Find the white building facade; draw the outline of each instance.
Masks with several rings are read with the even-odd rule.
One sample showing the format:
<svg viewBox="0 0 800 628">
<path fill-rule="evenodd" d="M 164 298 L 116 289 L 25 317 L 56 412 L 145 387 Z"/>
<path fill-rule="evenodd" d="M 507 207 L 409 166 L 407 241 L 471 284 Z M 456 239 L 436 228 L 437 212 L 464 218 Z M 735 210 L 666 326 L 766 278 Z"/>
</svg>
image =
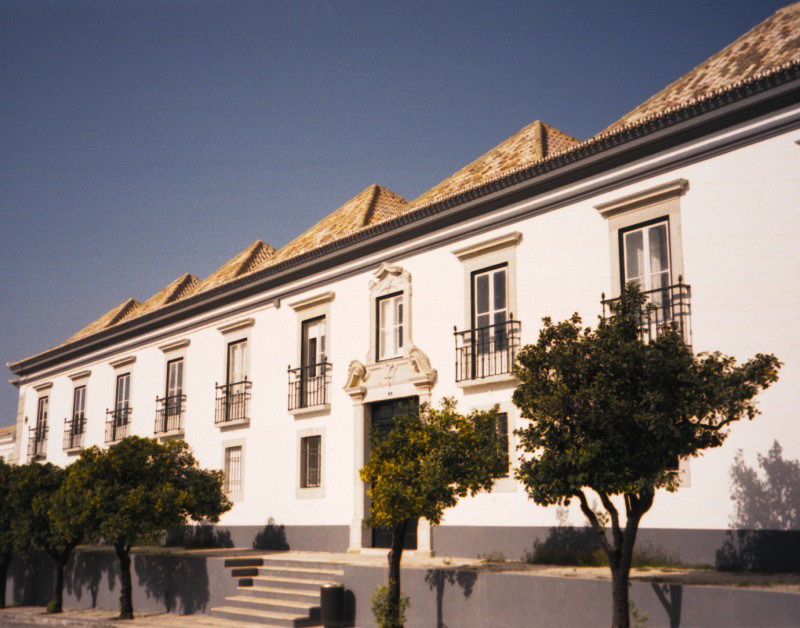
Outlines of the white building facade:
<svg viewBox="0 0 800 628">
<path fill-rule="evenodd" d="M 680 554 L 684 560 L 707 563 L 724 541 L 737 505 L 730 498 L 730 472 L 739 449 L 750 466 L 778 440 L 786 459 L 800 459 L 800 297 L 800 64 L 794 62 L 556 152 L 544 154 L 535 162 L 277 262 L 238 274 L 204 292 L 192 292 L 139 315 L 121 319 L 59 347 L 10 365 L 20 391 L 16 441 L 20 460 L 41 459 L 66 466 L 88 445 L 106 446 L 129 434 L 187 440 L 203 467 L 225 469 L 226 489 L 235 506 L 220 522 L 237 544 L 359 552 L 384 542 L 361 523 L 368 505 L 358 473 L 363 464 L 370 425 L 390 418 L 403 400 L 437 401 L 453 396 L 463 412 L 500 405 L 512 464 L 518 456 L 513 430 L 525 424 L 510 399 L 516 382 L 510 371 L 517 349 L 536 340 L 543 316 L 561 320 L 578 311 L 591 326 L 602 311 L 601 298 L 617 296 L 624 281 L 637 281 L 660 307 L 661 316 L 681 322 L 695 352 L 720 350 L 743 361 L 757 353 L 775 353 L 784 364 L 777 384 L 759 396 L 760 418 L 734 426 L 724 446 L 681 463 L 682 489 L 660 493 L 643 521 L 643 537 Z M 416 540 L 418 551 L 462 556 L 498 551 L 516 559 L 558 523 L 556 510 L 534 506 L 512 474 L 488 492 L 461 501 L 435 530 L 420 520 Z M 584 524 L 578 509 L 569 514 L 570 524 Z"/>
</svg>

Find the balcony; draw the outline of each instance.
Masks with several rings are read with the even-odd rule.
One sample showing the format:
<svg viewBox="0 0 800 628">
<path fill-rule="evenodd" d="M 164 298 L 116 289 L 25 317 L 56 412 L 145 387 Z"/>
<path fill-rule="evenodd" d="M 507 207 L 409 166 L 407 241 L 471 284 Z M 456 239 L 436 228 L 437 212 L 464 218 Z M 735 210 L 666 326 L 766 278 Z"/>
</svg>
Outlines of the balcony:
<svg viewBox="0 0 800 628">
<path fill-rule="evenodd" d="M 251 395 L 250 390 L 253 383 L 246 379 L 243 381 L 215 386 L 217 396 L 216 399 L 215 424 L 221 427 L 249 424 L 249 402 Z"/>
<path fill-rule="evenodd" d="M 132 411 L 132 407 L 124 407 L 107 411 L 107 415 L 105 435 L 105 443 L 110 444 L 117 442 L 128 436 L 129 430 L 130 418 Z"/>
<path fill-rule="evenodd" d="M 154 428 L 154 434 L 160 437 L 167 437 L 181 435 L 184 433 L 183 424 L 183 415 L 186 399 L 186 395 L 176 395 L 166 396 L 162 398 L 157 397 L 156 400 L 157 407 Z"/>
<path fill-rule="evenodd" d="M 691 287 L 683 282 L 680 276 L 677 284 L 643 292 L 644 300 L 639 315 L 639 336 L 644 343 L 655 339 L 669 326 L 674 323 L 687 345 L 691 346 Z M 619 298 L 606 299 L 604 294 L 602 301 L 604 318 L 612 316 Z"/>
<path fill-rule="evenodd" d="M 34 426 L 29 428 L 28 449 L 28 461 L 34 461 L 46 458 L 46 447 L 48 428 L 47 423 L 43 424 Z"/>
<path fill-rule="evenodd" d="M 81 450 L 83 446 L 83 441 L 85 430 L 86 420 L 85 415 L 79 414 L 71 418 L 66 418 L 64 423 L 63 450 L 66 452 L 75 452 Z"/>
<path fill-rule="evenodd" d="M 331 379 L 332 365 L 326 361 L 317 364 L 296 368 L 288 368 L 289 385 L 288 404 L 288 410 L 295 415 L 319 411 L 324 411 L 330 409 L 329 392 Z"/>
<path fill-rule="evenodd" d="M 520 344 L 521 322 L 512 319 L 504 323 L 462 331 L 454 330 L 456 350 L 456 382 L 462 387 L 514 381 L 512 373 L 514 363 Z"/>
</svg>

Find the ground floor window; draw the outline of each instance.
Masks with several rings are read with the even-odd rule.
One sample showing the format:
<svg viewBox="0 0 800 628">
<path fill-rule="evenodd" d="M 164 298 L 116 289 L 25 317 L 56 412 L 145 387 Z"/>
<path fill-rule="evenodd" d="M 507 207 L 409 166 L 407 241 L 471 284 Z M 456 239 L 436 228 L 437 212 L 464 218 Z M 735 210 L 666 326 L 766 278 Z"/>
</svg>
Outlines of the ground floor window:
<svg viewBox="0 0 800 628">
<path fill-rule="evenodd" d="M 301 476 L 300 483 L 302 488 L 309 488 L 321 486 L 321 435 L 308 436 L 301 439 Z"/>
<path fill-rule="evenodd" d="M 242 471 L 243 453 L 242 446 L 233 446 L 225 448 L 224 469 L 224 490 L 227 495 L 240 495 L 242 492 Z"/>
</svg>

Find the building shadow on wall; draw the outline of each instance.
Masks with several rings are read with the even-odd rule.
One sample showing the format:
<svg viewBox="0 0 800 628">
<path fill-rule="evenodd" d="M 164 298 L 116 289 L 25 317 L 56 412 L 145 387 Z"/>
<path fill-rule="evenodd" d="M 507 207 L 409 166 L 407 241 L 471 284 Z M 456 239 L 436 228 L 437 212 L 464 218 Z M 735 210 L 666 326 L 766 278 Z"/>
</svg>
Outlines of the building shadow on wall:
<svg viewBox="0 0 800 628">
<path fill-rule="evenodd" d="M 276 524 L 274 518 L 269 518 L 266 525 L 256 536 L 253 542 L 253 549 L 284 551 L 291 549 L 287 541 L 285 531 L 285 526 L 281 524 Z"/>
<path fill-rule="evenodd" d="M 102 551 L 83 551 L 77 550 L 66 567 L 64 581 L 66 592 L 80 602 L 86 592 L 91 598 L 91 608 L 97 607 L 99 589 L 104 577 L 108 577 L 108 590 L 112 591 L 116 588 L 117 566 L 116 557 L 112 552 Z"/>
<path fill-rule="evenodd" d="M 209 582 L 206 559 L 202 557 L 172 556 L 163 555 L 134 555 L 134 569 L 139 581 L 144 587 L 148 598 L 155 599 L 163 604 L 167 612 L 180 612 L 180 614 L 190 614 L 204 611 L 209 601 Z"/>
<path fill-rule="evenodd" d="M 766 455 L 758 455 L 758 469 L 746 465 L 740 450 L 730 471 L 734 512 L 726 540 L 715 556 L 718 569 L 776 572 L 799 572 L 800 568 L 797 558 L 800 554 L 800 460 L 784 460 L 782 446 L 776 441 Z"/>
<path fill-rule="evenodd" d="M 461 570 L 429 569 L 426 574 L 425 581 L 431 590 L 435 590 L 436 594 L 436 628 L 447 628 L 443 621 L 443 606 L 444 594 L 446 586 L 452 587 L 454 585 L 459 586 L 462 590 L 464 599 L 470 599 L 474 586 L 478 576 L 477 572 L 469 570 Z"/>
</svg>

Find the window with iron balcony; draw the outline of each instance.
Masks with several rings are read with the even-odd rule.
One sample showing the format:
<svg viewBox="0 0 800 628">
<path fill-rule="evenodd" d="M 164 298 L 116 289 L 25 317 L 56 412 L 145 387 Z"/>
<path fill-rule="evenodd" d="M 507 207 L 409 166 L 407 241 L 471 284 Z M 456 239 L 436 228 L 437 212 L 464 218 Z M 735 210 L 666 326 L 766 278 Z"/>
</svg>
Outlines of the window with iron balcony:
<svg viewBox="0 0 800 628">
<path fill-rule="evenodd" d="M 165 393 L 164 397 L 156 398 L 157 408 L 154 429 L 154 433 L 161 436 L 172 435 L 178 435 L 183 433 L 183 415 L 187 396 L 183 392 L 183 378 L 184 362 L 183 357 L 167 361 Z"/>
<path fill-rule="evenodd" d="M 28 451 L 28 457 L 29 461 L 39 460 L 45 458 L 46 454 L 46 446 L 48 429 L 49 397 L 39 397 L 37 405 L 37 418 L 35 426 L 29 428 Z"/>
<path fill-rule="evenodd" d="M 289 383 L 288 410 L 292 411 L 327 407 L 329 403 L 329 393 L 332 366 L 326 359 L 326 316 L 321 316 L 302 321 L 301 328 L 301 365 L 297 368 L 288 368 Z"/>
<path fill-rule="evenodd" d="M 215 423 L 220 426 L 245 424 L 249 423 L 249 404 L 251 393 L 252 382 L 248 380 L 247 371 L 247 340 L 239 340 L 227 344 L 227 367 L 226 384 L 216 385 L 216 400 Z"/>
<path fill-rule="evenodd" d="M 129 435 L 130 418 L 132 413 L 132 409 L 130 405 L 130 373 L 125 373 L 117 376 L 115 391 L 115 407 L 106 411 L 107 415 L 105 437 L 105 442 L 110 444 L 121 440 Z"/>
<path fill-rule="evenodd" d="M 86 386 L 77 386 L 73 392 L 73 407 L 71 417 L 65 418 L 65 423 L 63 441 L 63 450 L 67 452 L 74 452 L 82 449 L 86 423 L 85 411 L 86 399 Z"/>
</svg>

